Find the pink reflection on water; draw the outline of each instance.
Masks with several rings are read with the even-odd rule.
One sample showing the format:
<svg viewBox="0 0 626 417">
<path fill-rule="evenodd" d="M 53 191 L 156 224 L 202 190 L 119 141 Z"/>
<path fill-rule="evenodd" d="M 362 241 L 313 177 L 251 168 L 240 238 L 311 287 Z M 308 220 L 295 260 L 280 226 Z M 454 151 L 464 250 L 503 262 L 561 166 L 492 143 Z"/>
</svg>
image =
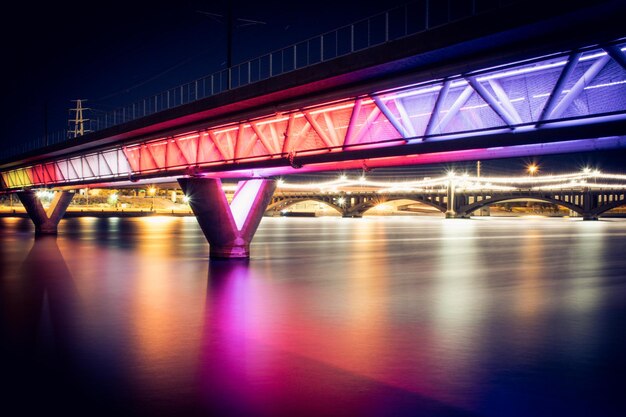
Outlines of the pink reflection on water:
<svg viewBox="0 0 626 417">
<path fill-rule="evenodd" d="M 340 292 L 326 294 L 297 281 L 288 284 L 289 288 L 273 284 L 271 275 L 258 276 L 256 270 L 245 262 L 210 262 L 205 328 L 201 357 L 200 379 L 205 403 L 213 408 L 218 404 L 222 413 L 267 415 L 384 415 L 386 402 L 393 401 L 395 409 L 406 407 L 407 411 L 418 407 L 435 415 L 444 410 L 452 415 L 459 412 L 456 406 L 442 404 L 440 400 L 449 401 L 445 394 L 445 387 L 434 385 L 432 373 L 437 371 L 421 353 L 421 349 L 433 344 L 432 336 L 418 326 L 407 329 L 403 324 L 390 322 L 386 264 L 373 256 L 379 248 L 373 241 L 363 240 L 358 250 L 363 254 L 350 259 L 352 273 L 342 284 Z M 329 314 L 326 296 L 340 298 L 337 310 Z"/>
</svg>

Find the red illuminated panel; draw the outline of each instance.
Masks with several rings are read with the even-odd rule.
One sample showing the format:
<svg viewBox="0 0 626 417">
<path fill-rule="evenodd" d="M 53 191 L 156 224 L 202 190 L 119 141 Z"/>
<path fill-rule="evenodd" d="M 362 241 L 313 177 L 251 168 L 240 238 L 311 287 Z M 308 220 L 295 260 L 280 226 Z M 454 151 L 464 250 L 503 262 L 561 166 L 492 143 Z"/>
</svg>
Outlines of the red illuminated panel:
<svg viewBox="0 0 626 417">
<path fill-rule="evenodd" d="M 270 153 L 260 140 L 258 136 L 250 124 L 241 124 L 238 131 L 235 155 L 237 159 L 244 159 L 261 156 L 266 156 Z"/>
<path fill-rule="evenodd" d="M 305 117 L 303 113 L 297 113 L 293 116 L 291 125 L 289 128 L 289 135 L 287 139 L 288 142 L 285 146 L 285 152 L 291 152 L 305 150 L 325 148 L 326 145 L 317 132 L 312 127 Z"/>
<path fill-rule="evenodd" d="M 123 150 L 124 154 L 126 157 L 130 167 L 133 172 L 137 172 L 140 171 L 141 147 L 142 146 L 133 146 L 131 147 L 124 147 Z"/>
<path fill-rule="evenodd" d="M 304 112 L 306 119 L 321 139 L 326 147 L 337 148 L 343 145 L 354 105 L 354 101 L 348 103 L 336 104 L 309 111 Z"/>
<path fill-rule="evenodd" d="M 142 150 L 147 153 L 148 153 L 151 158 L 145 158 L 146 165 L 144 169 L 162 169 L 168 166 L 167 159 L 167 141 L 151 142 Z M 144 158 L 142 158 L 142 165 L 144 162 Z M 142 157 L 144 156 L 142 153 Z"/>
<path fill-rule="evenodd" d="M 239 126 L 209 130 L 209 136 L 225 160 L 233 160 L 235 157 L 236 140 L 239 133 Z"/>
<path fill-rule="evenodd" d="M 289 116 L 280 116 L 268 118 L 252 123 L 252 127 L 261 142 L 269 154 L 277 155 L 282 153 L 289 126 Z"/>
<path fill-rule="evenodd" d="M 48 163 L 44 165 L 44 166 L 47 177 L 49 183 L 55 183 L 60 182 L 64 180 L 64 177 L 55 163 Z"/>
<path fill-rule="evenodd" d="M 45 184 L 45 173 L 42 165 L 36 165 L 31 168 L 31 172 L 33 177 L 33 183 L 36 184 Z"/>
<path fill-rule="evenodd" d="M 186 158 L 185 158 L 176 141 L 172 139 L 167 141 L 166 150 L 166 155 L 167 167 L 172 167 L 188 165 L 189 164 Z"/>
<path fill-rule="evenodd" d="M 189 165 L 197 163 L 198 151 L 198 144 L 200 136 L 200 133 L 195 133 L 191 134 L 177 137 L 173 139 L 177 147 L 181 153 L 181 157 L 185 159 Z"/>
<path fill-rule="evenodd" d="M 360 99 L 356 105 L 350 123 L 350 128 L 345 143 L 349 145 L 377 142 L 403 137 L 395 128 L 371 99 Z"/>
<path fill-rule="evenodd" d="M 207 131 L 201 133 L 198 140 L 198 145 L 196 162 L 197 164 L 211 162 L 219 161 L 223 161 L 227 159 L 225 156 L 223 156 L 220 150 L 215 143 L 209 132 Z"/>
<path fill-rule="evenodd" d="M 149 147 L 151 145 L 142 145 L 140 149 L 139 168 L 140 171 L 149 171 L 158 170 L 159 168 L 155 159 Z M 164 163 L 164 157 L 163 160 Z"/>
</svg>

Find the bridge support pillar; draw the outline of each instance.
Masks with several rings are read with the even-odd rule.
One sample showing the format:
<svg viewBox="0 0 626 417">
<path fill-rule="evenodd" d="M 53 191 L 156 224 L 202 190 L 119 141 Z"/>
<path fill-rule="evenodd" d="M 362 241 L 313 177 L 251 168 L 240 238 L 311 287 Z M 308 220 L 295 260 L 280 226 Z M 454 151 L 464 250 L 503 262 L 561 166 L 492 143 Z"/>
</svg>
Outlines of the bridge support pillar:
<svg viewBox="0 0 626 417">
<path fill-rule="evenodd" d="M 589 188 L 586 188 L 583 198 L 583 205 L 584 211 L 582 215 L 583 220 L 598 220 L 598 216 L 591 213 L 595 205 L 594 202 L 594 196 Z"/>
<path fill-rule="evenodd" d="M 35 233 L 38 235 L 56 235 L 58 224 L 65 213 L 75 193 L 64 191 L 55 192 L 49 207 L 45 209 L 40 199 L 33 190 L 29 190 L 17 192 L 18 197 L 25 208 L 30 218 L 33 222 L 35 226 Z"/>
<path fill-rule="evenodd" d="M 447 187 L 446 204 L 447 205 L 445 214 L 445 218 L 463 218 L 463 216 L 459 216 L 457 212 L 458 205 L 456 200 L 455 189 L 455 185 L 453 181 L 449 179 Z"/>
<path fill-rule="evenodd" d="M 594 214 L 585 212 L 582 216 L 583 217 L 583 221 L 587 221 L 598 220 L 598 216 Z"/>
<path fill-rule="evenodd" d="M 197 219 L 200 226 L 210 245 L 210 258 L 249 258 L 249 245 L 276 188 L 276 181 L 261 179 L 248 180 L 239 182 L 238 187 L 229 206 L 220 179 L 206 178 L 181 178 L 177 180 L 189 200 L 189 204 Z"/>
</svg>

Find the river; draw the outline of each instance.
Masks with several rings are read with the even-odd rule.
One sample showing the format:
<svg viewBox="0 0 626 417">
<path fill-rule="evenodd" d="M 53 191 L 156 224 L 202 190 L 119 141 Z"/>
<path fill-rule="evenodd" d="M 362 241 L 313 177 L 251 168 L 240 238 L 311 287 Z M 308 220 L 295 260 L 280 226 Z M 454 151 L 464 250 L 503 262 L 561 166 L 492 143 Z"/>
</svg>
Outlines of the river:
<svg viewBox="0 0 626 417">
<path fill-rule="evenodd" d="M 327 218 L 264 218 L 252 244 L 250 261 L 208 261 L 208 246 L 194 217 L 74 218 L 61 221 L 58 238 L 34 238 L 30 220 L 13 218 L 0 218 L 0 364 L 2 368 L 2 415 L 34 415 L 43 411 L 57 415 L 158 416 L 510 416 L 626 416 L 626 401 L 622 380 L 626 372 L 626 219 L 589 222 L 560 218 L 478 218 L 457 221 L 430 217 L 369 217 L 359 219 Z"/>
</svg>

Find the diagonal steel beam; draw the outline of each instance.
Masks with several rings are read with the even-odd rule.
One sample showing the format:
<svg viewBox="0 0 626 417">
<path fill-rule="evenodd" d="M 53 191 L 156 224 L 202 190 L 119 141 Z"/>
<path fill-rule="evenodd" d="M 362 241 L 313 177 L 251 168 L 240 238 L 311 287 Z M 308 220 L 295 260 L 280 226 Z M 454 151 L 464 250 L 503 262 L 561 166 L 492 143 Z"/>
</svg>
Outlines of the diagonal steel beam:
<svg viewBox="0 0 626 417">
<path fill-rule="evenodd" d="M 333 147 L 332 139 L 330 139 L 328 135 L 323 130 L 319 124 L 315 119 L 315 116 L 311 114 L 307 110 L 304 113 L 306 119 L 324 143 L 329 149 Z"/>
<path fill-rule="evenodd" d="M 358 98 L 355 102 L 345 136 L 344 141 L 344 145 L 350 145 L 349 141 L 353 136 L 353 134 L 356 129 L 356 122 L 361 109 L 363 98 Z"/>
<path fill-rule="evenodd" d="M 443 117 L 434 130 L 438 129 L 443 130 L 451 120 L 457 114 L 460 109 L 467 101 L 471 95 L 474 91 L 471 85 L 468 85 L 457 98 L 453 104 L 444 117 Z"/>
<path fill-rule="evenodd" d="M 331 112 L 323 112 L 324 120 L 326 124 L 328 130 L 329 136 L 334 145 L 334 146 L 338 146 L 340 144 L 340 140 L 337 136 L 337 132 L 335 129 L 334 122 L 332 118 L 329 113 Z"/>
<path fill-rule="evenodd" d="M 617 46 L 611 45 L 612 46 L 607 46 L 603 48 L 607 53 L 612 58 L 624 69 L 626 70 L 626 56 L 622 50 Z"/>
<path fill-rule="evenodd" d="M 591 65 L 583 75 L 570 90 L 566 95 L 555 107 L 548 118 L 559 118 L 570 105 L 579 95 L 584 89 L 604 67 L 610 60 L 609 54 L 601 57 L 592 65 Z"/>
<path fill-rule="evenodd" d="M 378 107 L 374 107 L 359 130 L 355 135 L 353 140 L 352 140 L 351 144 L 358 144 L 362 143 L 363 135 L 364 137 L 368 130 L 371 126 L 378 118 L 382 113 Z"/>
<path fill-rule="evenodd" d="M 402 98 L 395 98 L 394 101 L 395 103 L 403 123 L 403 125 L 407 130 L 410 137 L 414 137 L 417 136 L 413 124 L 410 119 L 410 117 L 406 109 Z"/>
<path fill-rule="evenodd" d="M 106 159 L 106 158 L 103 152 L 98 152 L 98 160 L 102 159 L 107 168 L 108 168 L 111 175 L 114 175 L 115 173 L 111 166 Z M 100 162 L 99 164 L 99 171 L 100 169 Z M 100 173 L 101 175 L 103 174 L 101 173 Z"/>
<path fill-rule="evenodd" d="M 159 165 L 155 156 L 153 152 L 152 151 L 152 144 L 147 144 L 149 145 L 144 145 L 143 150 L 147 150 L 147 153 L 150 157 L 151 158 L 155 168 L 154 169 L 162 170 L 164 167 L 159 166 Z M 99 168 L 98 166 L 98 170 L 99 172 Z M 165 146 L 167 145 L 166 143 Z"/>
<path fill-rule="evenodd" d="M 385 116 L 394 127 L 402 136 L 404 138 L 406 138 L 415 135 L 410 135 L 407 130 L 403 125 L 395 116 L 388 107 L 381 99 L 379 96 L 373 95 L 372 98 L 379 109 Z"/>
<path fill-rule="evenodd" d="M 261 127 L 257 126 L 257 124 L 253 122 L 250 122 L 251 126 L 254 132 L 268 152 L 270 154 L 275 153 L 272 144 L 271 144 L 269 139 L 265 136 L 265 133 L 261 131 Z"/>
<path fill-rule="evenodd" d="M 577 64 L 582 53 L 576 52 L 570 55 L 566 64 L 561 72 L 557 81 L 549 97 L 548 98 L 540 115 L 538 121 L 541 122 L 548 118 L 557 104 L 559 98 L 563 92 L 566 83 Z"/>
<path fill-rule="evenodd" d="M 435 127 L 435 121 L 440 110 L 443 102 L 445 99 L 448 93 L 450 85 L 450 80 L 445 80 L 436 100 L 428 122 L 424 134 L 424 138 L 428 137 L 431 134 Z"/>
<path fill-rule="evenodd" d="M 513 105 L 510 99 L 497 79 L 490 79 L 489 83 L 497 98 L 501 104 L 508 113 L 512 118 L 517 125 L 523 123 L 521 117 Z"/>
<path fill-rule="evenodd" d="M 471 86 L 496 113 L 509 127 L 513 127 L 515 125 L 515 121 L 502 105 L 491 94 L 475 77 L 467 77 L 466 79 Z"/>
<path fill-rule="evenodd" d="M 178 142 L 178 140 L 174 139 L 170 142 L 170 143 L 174 145 L 182 157 L 182 158 L 187 165 L 188 165 L 192 164 L 190 162 L 183 151 Z M 118 156 L 118 172 L 119 170 L 119 154 Z M 167 149 L 166 152 L 168 152 Z"/>
</svg>

